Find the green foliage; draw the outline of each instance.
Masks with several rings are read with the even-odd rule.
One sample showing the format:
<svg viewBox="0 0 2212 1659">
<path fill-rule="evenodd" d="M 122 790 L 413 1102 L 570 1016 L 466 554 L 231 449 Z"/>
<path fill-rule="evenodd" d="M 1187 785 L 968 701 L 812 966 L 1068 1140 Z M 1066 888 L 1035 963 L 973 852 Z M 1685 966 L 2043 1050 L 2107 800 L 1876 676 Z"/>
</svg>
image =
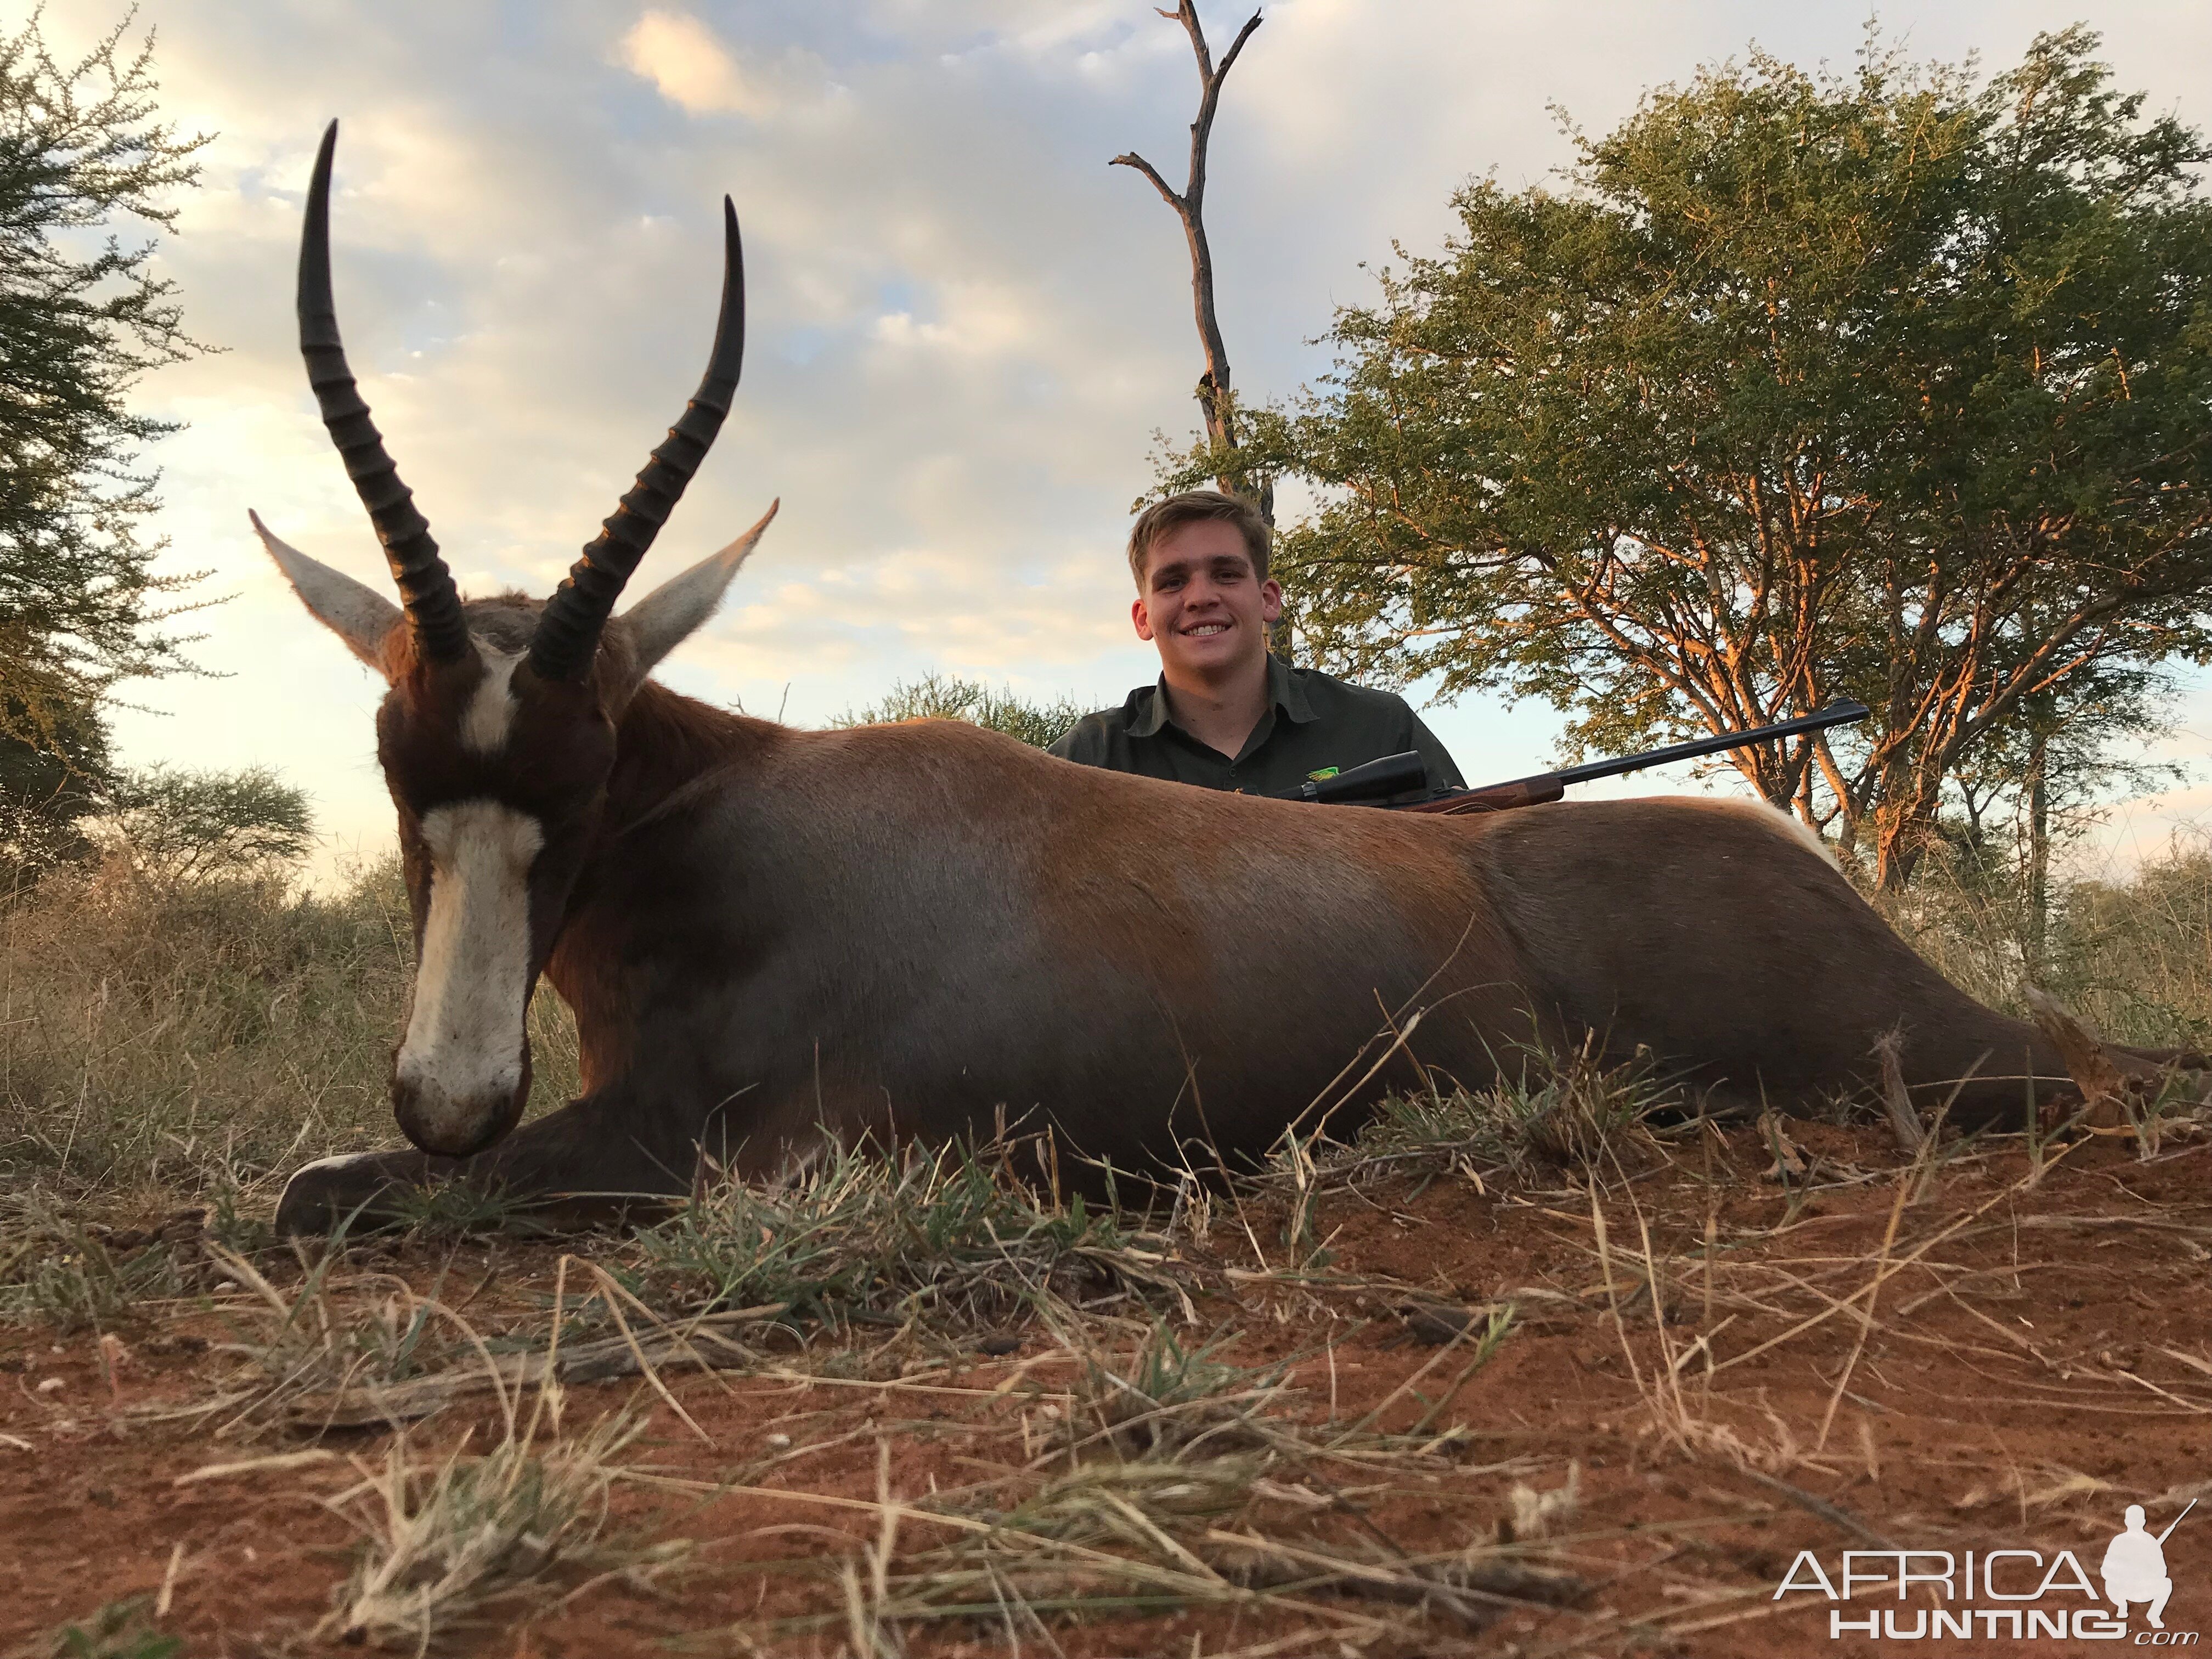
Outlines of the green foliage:
<svg viewBox="0 0 2212 1659">
<path fill-rule="evenodd" d="M 120 778 L 111 790 L 98 835 L 140 876 L 172 886 L 232 878 L 281 874 L 308 850 L 312 823 L 307 792 L 284 782 L 268 768 L 250 768 L 233 772 L 179 770 L 159 765 Z"/>
<path fill-rule="evenodd" d="M 33 1217 L 27 1237 L 17 1243 L 10 1228 L 0 1233 L 0 1323 L 46 1324 L 59 1334 L 112 1328 L 126 1320 L 139 1304 L 181 1295 L 188 1281 L 174 1254 L 162 1247 L 121 1251 L 78 1222 L 55 1216 Z"/>
<path fill-rule="evenodd" d="M 173 1659 L 183 1651 L 183 1638 L 160 1633 L 150 1622 L 151 1596 L 137 1595 L 105 1604 L 86 1620 L 64 1626 L 52 1634 L 44 1650 L 46 1659 Z"/>
<path fill-rule="evenodd" d="M 1996 731 L 1956 769 L 1952 779 L 1961 812 L 1956 830 L 1948 836 L 1962 853 L 2027 854 L 2033 785 L 2043 784 L 2045 854 L 2077 841 L 2106 817 L 2105 803 L 2114 792 L 2142 796 L 2179 783 L 2185 769 L 2172 763 L 2146 758 L 2151 742 L 2172 726 L 2176 697 L 2166 678 L 2134 665 L 2107 665 L 2100 673 L 2082 676 L 2063 699 L 2045 693 L 2023 700 L 2020 719 Z"/>
<path fill-rule="evenodd" d="M 53 866 L 106 854 L 140 879 L 171 888 L 233 879 L 283 879 L 311 847 L 312 819 L 307 794 L 264 767 L 222 771 L 177 769 L 160 764 L 136 772 L 117 770 L 108 760 L 105 731 L 94 708 L 79 704 L 52 721 L 44 744 L 0 734 L 0 878 L 8 882 L 0 893 L 20 892 Z"/>
<path fill-rule="evenodd" d="M 0 719 L 11 736 L 49 747 L 58 726 L 120 678 L 180 667 L 179 641 L 161 631 L 164 599 L 192 579 L 155 572 L 160 542 L 143 539 L 137 527 L 155 506 L 153 474 L 138 468 L 137 448 L 171 426 L 130 412 L 124 398 L 141 374 L 197 349 L 184 334 L 172 284 L 149 274 L 155 237 L 126 242 L 112 227 L 173 228 L 167 194 L 198 179 L 193 155 L 206 138 L 182 139 L 155 118 L 150 39 L 134 56 L 122 53 L 120 26 L 78 63 L 64 65 L 52 58 L 35 16 L 17 35 L 0 40 Z"/>
<path fill-rule="evenodd" d="M 58 702 L 45 711 L 43 738 L 34 742 L 15 733 L 29 721 L 30 711 L 18 701 L 0 713 L 0 896 L 20 891 L 52 866 L 83 857 L 94 849 L 82 828 L 83 820 L 99 810 L 103 789 L 111 776 L 106 732 L 95 708 L 83 703 Z"/>
<path fill-rule="evenodd" d="M 1654 93 L 1610 136 L 1584 138 L 1565 193 L 1471 184 L 1455 198 L 1461 228 L 1443 254 L 1382 273 L 1379 301 L 1337 315 L 1338 369 L 1302 403 L 1253 421 L 1250 458 L 1322 486 L 1322 509 L 1279 540 L 1277 570 L 1301 596 L 1301 627 L 1331 667 L 1398 682 L 1436 673 L 1444 691 L 1540 697 L 1573 714 L 1572 745 L 1614 751 L 1779 719 L 1854 695 L 1877 712 L 1853 734 L 1739 752 L 1733 761 L 1762 795 L 1873 854 L 1887 884 L 1906 879 L 1954 778 L 2043 701 L 2057 716 L 2171 658 L 2212 650 L 2198 612 L 2212 570 L 2212 498 L 2204 411 L 2212 402 L 2212 216 L 2197 173 L 2209 152 L 2196 133 L 2112 91 L 2088 32 L 2039 37 L 2020 67 L 1977 88 L 1966 70 L 1914 65 L 1871 43 L 1854 74 L 1811 76 L 1761 53 Z M 1176 483 L 1210 474 L 1214 458 L 1194 455 Z"/>
<path fill-rule="evenodd" d="M 897 682 L 883 702 L 861 711 L 838 717 L 832 724 L 839 727 L 923 719 L 961 720 L 1008 735 L 1034 747 L 1045 748 L 1072 729 L 1090 711 L 1065 696 L 1044 703 L 1031 703 L 1007 690 L 995 691 L 985 684 L 932 672 L 915 683 Z"/>
</svg>

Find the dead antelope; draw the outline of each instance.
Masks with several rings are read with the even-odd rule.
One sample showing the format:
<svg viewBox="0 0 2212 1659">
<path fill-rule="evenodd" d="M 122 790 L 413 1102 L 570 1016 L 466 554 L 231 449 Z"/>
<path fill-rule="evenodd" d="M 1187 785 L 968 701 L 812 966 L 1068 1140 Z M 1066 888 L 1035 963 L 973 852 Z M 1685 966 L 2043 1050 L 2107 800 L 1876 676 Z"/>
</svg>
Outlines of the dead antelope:
<svg viewBox="0 0 2212 1659">
<path fill-rule="evenodd" d="M 391 1189 L 447 1172 L 532 1200 L 686 1190 L 705 1146 L 748 1175 L 772 1175 L 832 1139 L 984 1135 L 1006 1118 L 1052 1127 L 1059 1146 L 1127 1168 L 1261 1153 L 1316 1102 L 1358 1109 L 1416 1076 L 1404 1049 L 1360 1078 L 1382 1015 L 1422 1018 L 1408 1045 L 1429 1073 L 1480 1086 L 1534 1045 L 1649 1051 L 1724 1095 L 1791 1097 L 1871 1083 L 1876 1040 L 1899 1030 L 1903 1076 L 1924 1103 L 1959 1088 L 1954 1119 L 1982 1122 L 2022 1109 L 2022 1074 L 2063 1075 L 2041 1036 L 1966 999 L 1898 939 L 1806 837 L 1766 809 L 1694 799 L 1560 804 L 1484 817 L 1421 817 L 1237 797 L 1077 767 L 970 726 L 938 721 L 813 732 L 716 710 L 656 684 L 650 671 L 708 616 L 774 514 L 615 617 L 613 604 L 708 449 L 737 387 L 744 323 L 739 233 L 726 199 L 726 271 L 708 372 L 685 413 L 552 598 L 463 600 L 385 449 L 343 359 L 331 298 L 326 225 L 334 124 L 315 161 L 300 264 L 301 341 L 320 409 L 386 553 L 399 605 L 256 530 L 308 610 L 390 684 L 376 723 L 413 908 L 419 972 L 391 1078 L 396 1120 L 416 1149 L 311 1164 L 286 1188 L 279 1225 L 319 1231 Z M 583 1097 L 518 1130 L 531 1079 L 525 1006 L 543 974 L 576 1016 Z"/>
</svg>

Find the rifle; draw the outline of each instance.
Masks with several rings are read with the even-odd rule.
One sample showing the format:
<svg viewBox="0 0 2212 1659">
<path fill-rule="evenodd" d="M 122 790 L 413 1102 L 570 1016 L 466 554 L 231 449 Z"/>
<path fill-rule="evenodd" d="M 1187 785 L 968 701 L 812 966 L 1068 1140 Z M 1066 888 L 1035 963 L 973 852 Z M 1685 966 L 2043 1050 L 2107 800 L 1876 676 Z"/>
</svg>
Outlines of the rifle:
<svg viewBox="0 0 2212 1659">
<path fill-rule="evenodd" d="M 1277 798 L 1315 802 L 1364 805 L 1419 812 L 1455 814 L 1500 811 L 1559 800 L 1569 786 L 1852 723 L 1868 717 L 1869 708 L 1845 699 L 1814 714 L 1764 726 L 1694 740 L 1624 757 L 1599 761 L 1475 789 L 1437 792 L 1413 800 L 1392 799 L 1428 787 L 1426 764 L 1416 750 L 1392 755 L 1328 776 L 1312 779 Z"/>
</svg>

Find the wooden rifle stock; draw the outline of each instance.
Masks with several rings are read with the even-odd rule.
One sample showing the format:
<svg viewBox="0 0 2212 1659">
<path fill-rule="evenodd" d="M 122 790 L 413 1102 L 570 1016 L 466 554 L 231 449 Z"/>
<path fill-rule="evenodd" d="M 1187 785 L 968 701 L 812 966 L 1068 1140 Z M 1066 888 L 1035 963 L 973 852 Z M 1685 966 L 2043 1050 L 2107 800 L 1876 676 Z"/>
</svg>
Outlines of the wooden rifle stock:
<svg viewBox="0 0 2212 1659">
<path fill-rule="evenodd" d="M 1556 801 L 1562 799 L 1565 785 L 1559 774 L 1548 774 L 1453 793 L 1400 806 L 1395 810 L 1415 812 L 1455 814 L 1496 811 Z"/>
</svg>

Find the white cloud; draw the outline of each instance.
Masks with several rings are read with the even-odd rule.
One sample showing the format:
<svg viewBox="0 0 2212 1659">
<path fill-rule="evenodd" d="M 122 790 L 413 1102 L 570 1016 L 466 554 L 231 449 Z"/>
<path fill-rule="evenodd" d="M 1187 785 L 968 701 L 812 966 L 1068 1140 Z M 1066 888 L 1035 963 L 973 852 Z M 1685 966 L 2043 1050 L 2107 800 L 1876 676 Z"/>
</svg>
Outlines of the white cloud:
<svg viewBox="0 0 2212 1659">
<path fill-rule="evenodd" d="M 637 74 L 654 82 L 663 94 L 691 113 L 734 113 L 757 116 L 766 110 L 763 97 L 741 72 L 736 60 L 702 22 L 684 13 L 652 9 L 646 11 L 622 41 L 623 62 Z"/>
</svg>

